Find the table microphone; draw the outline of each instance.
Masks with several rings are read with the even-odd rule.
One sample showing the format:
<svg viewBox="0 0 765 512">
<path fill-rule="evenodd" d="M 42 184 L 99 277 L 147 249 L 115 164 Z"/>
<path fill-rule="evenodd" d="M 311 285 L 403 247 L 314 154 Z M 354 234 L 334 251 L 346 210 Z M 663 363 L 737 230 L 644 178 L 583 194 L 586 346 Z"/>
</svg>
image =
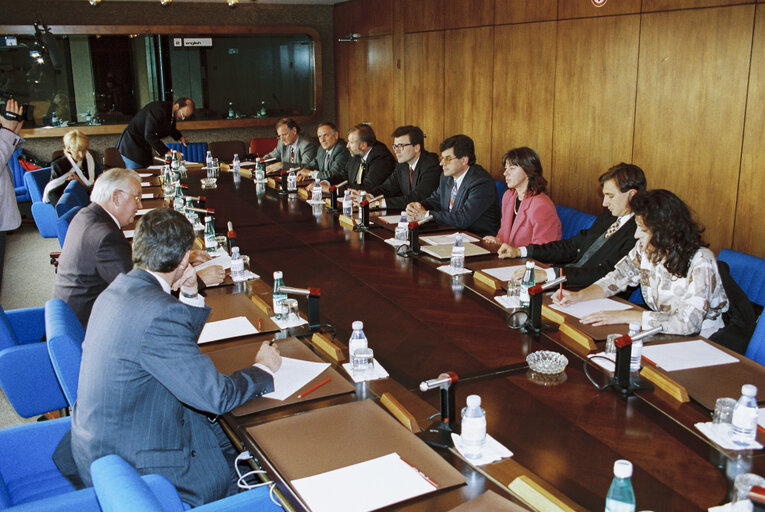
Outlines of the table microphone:
<svg viewBox="0 0 765 512">
<path fill-rule="evenodd" d="M 453 372 L 447 372 L 440 374 L 437 378 L 423 381 L 419 384 L 419 389 L 423 392 L 450 384 L 459 380 L 457 374 Z"/>
</svg>

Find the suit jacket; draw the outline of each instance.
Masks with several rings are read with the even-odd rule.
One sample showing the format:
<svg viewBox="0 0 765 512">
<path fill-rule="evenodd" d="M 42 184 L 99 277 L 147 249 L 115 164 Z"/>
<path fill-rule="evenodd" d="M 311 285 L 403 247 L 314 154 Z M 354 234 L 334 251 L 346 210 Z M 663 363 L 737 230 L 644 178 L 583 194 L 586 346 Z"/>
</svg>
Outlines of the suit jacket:
<svg viewBox="0 0 765 512">
<path fill-rule="evenodd" d="M 319 145 L 316 156 L 304 167 L 311 170 L 318 170 L 317 178 L 321 180 L 325 180 L 335 175 L 342 175 L 346 164 L 350 156 L 350 154 L 343 139 L 339 139 L 331 149 L 328 165 L 325 166 L 327 151 Z"/>
<path fill-rule="evenodd" d="M 498 231 L 500 224 L 500 210 L 498 197 L 495 184 L 488 172 L 479 165 L 475 164 L 469 167 L 458 191 L 452 211 L 449 211 L 450 194 L 454 184 L 454 178 L 441 175 L 439 186 L 422 204 L 431 213 L 436 223 L 454 226 L 462 230 L 467 230 L 479 236 L 494 235 Z"/>
<path fill-rule="evenodd" d="M 618 261 L 628 254 L 635 244 L 634 234 L 636 229 L 634 215 L 615 233 L 606 241 L 602 247 L 591 256 L 585 266 L 579 267 L 572 267 L 565 264 L 576 263 L 591 244 L 604 234 L 616 219 L 607 209 L 598 216 L 591 227 L 568 239 L 548 243 L 541 245 L 529 245 L 527 249 L 529 257 L 548 263 L 562 265 L 564 274 L 567 278 L 567 286 L 589 286 L 612 270 Z M 560 268 L 556 268 L 556 274 L 560 276 Z"/>
<path fill-rule="evenodd" d="M 153 161 L 152 149 L 160 155 L 166 154 L 169 150 L 161 139 L 170 135 L 176 140 L 181 139 L 181 134 L 176 128 L 176 122 L 172 115 L 173 102 L 163 102 L 157 101 L 148 104 L 133 117 L 121 135 L 116 146 L 120 153 L 129 159 L 142 165 L 147 168 Z"/>
<path fill-rule="evenodd" d="M 420 202 L 429 197 L 438 186 L 442 170 L 439 163 L 438 155 L 432 152 L 422 151 L 413 173 L 411 186 L 409 180 L 409 165 L 405 163 L 397 164 L 392 174 L 377 189 L 373 191 L 373 195 L 384 194 L 387 208 L 404 210 L 410 202 Z"/>
<path fill-rule="evenodd" d="M 12 177 L 12 171 L 8 163 L 16 147 L 23 139 L 18 135 L 8 129 L 0 127 L 0 231 L 9 231 L 18 228 L 21 223 L 21 218 L 16 198 L 14 183 Z"/>
<path fill-rule="evenodd" d="M 317 153 L 317 144 L 311 138 L 300 134 L 295 145 L 295 152 L 294 163 L 299 164 L 305 167 L 313 160 Z M 280 139 L 275 149 L 263 157 L 265 159 L 275 158 L 280 161 L 286 163 L 290 162 L 290 146 L 285 146 Z"/>
<path fill-rule="evenodd" d="M 78 396 L 72 412 L 71 452 L 84 484 L 91 485 L 89 465 L 99 457 L 114 453 L 120 455 L 142 474 L 161 473 L 176 486 L 182 499 L 193 506 L 216 500 L 236 492 L 232 469 L 234 460 L 226 460 L 221 450 L 218 425 L 209 422 L 207 414 L 221 415 L 251 399 L 273 390 L 273 377 L 259 368 L 250 366 L 229 376 L 218 372 L 210 359 L 198 348 L 197 339 L 209 315 L 210 307 L 189 307 L 164 291 L 155 277 L 140 268 L 119 276 L 96 301 L 84 341 L 78 386 Z"/>
<path fill-rule="evenodd" d="M 562 231 L 560 220 L 552 200 L 544 193 L 526 197 L 522 200 L 516 217 L 514 210 L 517 195 L 516 191 L 511 189 L 506 191 L 503 196 L 501 225 L 497 236 L 501 241 L 513 246 L 525 246 L 532 243 L 539 244 L 560 240 Z"/>
<path fill-rule="evenodd" d="M 353 156 L 347 161 L 344 173 L 330 178 L 330 183 L 338 183 L 346 179 L 349 181 L 348 188 L 363 190 L 370 192 L 377 189 L 392 173 L 396 164 L 396 159 L 385 144 L 378 141 L 373 146 L 368 153 L 366 160 L 366 171 L 363 172 L 361 184 L 357 184 L 357 177 L 361 167 L 362 158 L 359 156 Z"/>
<path fill-rule="evenodd" d="M 64 300 L 76 314 L 83 326 L 87 326 L 93 304 L 97 296 L 121 273 L 128 272 L 132 267 L 132 247 L 119 227 L 106 210 L 95 202 L 76 213 L 70 224 L 59 261 L 52 296 Z"/>
</svg>

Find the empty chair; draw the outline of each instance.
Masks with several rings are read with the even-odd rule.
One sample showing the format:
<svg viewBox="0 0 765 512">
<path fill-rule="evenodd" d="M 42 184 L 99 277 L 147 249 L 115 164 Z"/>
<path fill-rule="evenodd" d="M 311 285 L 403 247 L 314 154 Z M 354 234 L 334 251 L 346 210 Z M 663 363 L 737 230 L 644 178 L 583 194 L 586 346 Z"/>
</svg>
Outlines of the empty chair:
<svg viewBox="0 0 765 512">
<path fill-rule="evenodd" d="M 85 331 L 79 320 L 69 306 L 61 299 L 55 298 L 49 300 L 45 306 L 45 326 L 48 339 L 47 345 L 52 365 L 59 383 L 69 405 L 72 406 L 76 400 L 80 366 L 82 355 L 82 345 L 85 335 Z"/>
<path fill-rule="evenodd" d="M 103 162 L 105 169 L 114 168 L 125 168 L 125 164 L 123 159 L 118 150 L 113 147 L 104 149 Z"/>
<path fill-rule="evenodd" d="M 31 209 L 33 218 L 42 237 L 51 238 L 56 236 L 55 222 L 58 217 L 53 205 L 43 202 L 43 191 L 50 178 L 50 167 L 24 173 L 24 181 L 29 192 L 32 203 Z"/>
<path fill-rule="evenodd" d="M 57 219 L 56 224 L 57 235 L 61 248 L 63 246 L 68 228 L 72 220 L 76 214 L 83 207 L 79 206 L 74 206 L 61 216 Z"/>
<path fill-rule="evenodd" d="M 67 186 L 63 192 L 72 194 L 76 197 L 77 201 L 76 205 L 83 206 L 87 206 L 90 202 L 90 191 L 78 181 L 72 180 Z M 59 216 L 64 212 L 58 210 Z"/>
<path fill-rule="evenodd" d="M 562 239 L 568 239 L 579 233 L 581 230 L 590 228 L 595 221 L 596 217 L 587 213 L 561 205 L 556 205 L 555 207 L 562 225 Z"/>
<path fill-rule="evenodd" d="M 21 148 L 17 148 L 12 154 L 8 162 L 12 175 L 17 202 L 28 202 L 32 200 L 24 180 L 25 169 L 21 165 L 18 159 L 22 152 Z"/>
<path fill-rule="evenodd" d="M 753 335 L 747 348 L 745 356 L 761 364 L 765 365 L 765 315 L 761 314 Z"/>
<path fill-rule="evenodd" d="M 729 266 L 731 276 L 741 288 L 747 296 L 751 302 L 765 307 L 765 259 L 729 249 L 722 249 L 718 256 L 718 260 L 726 262 Z"/>
<path fill-rule="evenodd" d="M 244 159 L 246 153 L 246 149 L 244 142 L 240 141 L 223 141 L 221 142 L 212 142 L 208 144 L 208 148 L 214 158 L 218 158 L 220 162 L 231 163 L 233 160 L 234 154 L 239 154 L 240 159 Z"/>
<path fill-rule="evenodd" d="M 274 150 L 277 144 L 276 140 L 272 137 L 265 138 L 251 138 L 249 146 L 249 154 L 255 155 L 262 156 Z"/>
<path fill-rule="evenodd" d="M 185 161 L 202 163 L 205 162 L 208 146 L 206 142 L 192 142 L 185 146 L 181 143 L 175 143 L 167 144 L 168 148 L 182 153 Z M 240 158 L 244 158 L 244 154 L 240 154 Z"/>
</svg>

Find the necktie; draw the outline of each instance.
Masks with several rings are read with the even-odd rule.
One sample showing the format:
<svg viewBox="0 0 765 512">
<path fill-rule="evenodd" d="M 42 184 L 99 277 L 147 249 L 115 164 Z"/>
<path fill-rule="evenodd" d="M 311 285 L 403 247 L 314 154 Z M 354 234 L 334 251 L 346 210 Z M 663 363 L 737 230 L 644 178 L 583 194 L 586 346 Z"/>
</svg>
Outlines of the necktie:
<svg viewBox="0 0 765 512">
<path fill-rule="evenodd" d="M 290 147 L 290 163 L 293 163 L 294 161 L 295 156 L 295 152 L 294 145 Z"/>
<path fill-rule="evenodd" d="M 608 238 L 618 231 L 619 227 L 619 220 L 617 219 L 608 229 L 605 234 L 605 238 Z"/>
<path fill-rule="evenodd" d="M 456 182 L 455 182 L 451 191 L 449 205 L 449 211 L 451 211 L 454 205 L 456 199 L 457 193 L 457 186 Z"/>
<path fill-rule="evenodd" d="M 366 169 L 366 164 L 364 160 L 362 159 L 359 169 L 357 173 L 357 178 L 356 180 L 357 184 L 361 184 L 363 179 L 363 175 Z"/>
<path fill-rule="evenodd" d="M 410 192 L 413 184 L 413 177 L 414 169 L 411 167 L 409 167 L 409 176 Z"/>
<path fill-rule="evenodd" d="M 325 157 L 324 166 L 324 171 L 328 170 L 330 155 L 330 154 L 331 153 L 327 152 Z"/>
</svg>

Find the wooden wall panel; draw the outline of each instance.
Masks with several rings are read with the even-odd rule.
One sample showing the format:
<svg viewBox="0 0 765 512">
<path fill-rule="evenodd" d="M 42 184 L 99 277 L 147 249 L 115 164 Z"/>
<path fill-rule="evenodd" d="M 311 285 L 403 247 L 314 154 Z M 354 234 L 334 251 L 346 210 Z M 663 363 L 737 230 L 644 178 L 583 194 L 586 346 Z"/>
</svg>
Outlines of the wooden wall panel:
<svg viewBox="0 0 765 512">
<path fill-rule="evenodd" d="M 344 29 L 341 33 L 344 35 L 350 32 L 361 34 L 362 36 L 391 34 L 393 29 L 393 0 L 354 0 L 335 5 L 335 24 L 340 23 Z"/>
<path fill-rule="evenodd" d="M 706 239 L 715 251 L 731 245 L 739 170 L 754 10 L 754 5 L 643 14 L 640 48 L 640 61 L 634 151 L 634 162 L 646 170 L 651 188 L 666 188 L 677 194 L 696 211 L 699 219 L 707 228 Z"/>
<path fill-rule="evenodd" d="M 558 0 L 536 0 L 532 1 L 524 0 L 495 0 L 495 24 L 521 23 L 554 20 L 557 18 L 557 6 Z"/>
<path fill-rule="evenodd" d="M 553 198 L 555 202 L 594 213 L 602 211 L 597 177 L 619 161 L 631 161 L 640 15 L 612 17 L 559 21 L 558 27 L 552 171 L 549 175 L 552 183 Z"/>
<path fill-rule="evenodd" d="M 335 68 L 336 112 L 337 119 L 334 121 L 343 137 L 350 126 L 349 113 L 350 84 L 349 81 L 350 65 L 351 43 L 343 43 L 335 42 Z"/>
<path fill-rule="evenodd" d="M 444 137 L 444 31 L 410 34 L 405 37 L 405 48 L 403 72 L 405 85 L 403 94 L 405 107 L 404 117 L 397 124 L 413 124 L 421 127 L 426 135 L 426 150 L 437 152 L 440 143 Z M 397 102 L 402 99 L 397 97 Z"/>
<path fill-rule="evenodd" d="M 501 158 L 506 150 L 520 146 L 528 146 L 538 151 L 546 178 L 550 176 L 552 153 L 553 107 L 555 76 L 556 22 L 537 23 L 501 26 L 495 28 L 494 46 L 495 62 L 494 69 L 493 92 L 492 147 L 491 168 L 496 179 L 501 179 L 502 169 Z"/>
<path fill-rule="evenodd" d="M 492 168 L 491 161 L 492 78 L 493 60 L 493 27 L 447 30 L 445 36 L 445 69 L 444 76 L 445 98 L 443 114 L 444 118 L 444 138 L 460 133 L 470 136 L 475 142 L 477 162 L 488 170 Z"/>
<path fill-rule="evenodd" d="M 753 254 L 765 259 L 765 202 L 763 198 L 765 191 L 765 146 L 763 142 L 765 138 L 765 7 L 757 6 L 755 35 L 750 73 L 743 148 L 733 242 L 733 249 Z"/>
<path fill-rule="evenodd" d="M 714 7 L 741 4 L 750 3 L 754 3 L 754 0 L 643 0 L 642 12 L 650 12 L 671 10 L 708 7 Z"/>
<path fill-rule="evenodd" d="M 630 14 L 639 13 L 641 8 L 641 0 L 607 0 L 606 4 L 601 7 L 594 6 L 591 0 L 558 0 L 558 19 L 564 19 L 607 16 L 623 14 Z"/>
<path fill-rule="evenodd" d="M 462 0 L 458 1 L 450 0 L 444 0 L 445 27 L 448 29 L 492 25 L 494 18 L 494 0 Z"/>
<path fill-rule="evenodd" d="M 404 20 L 404 32 L 412 32 L 432 30 L 440 30 L 444 29 L 444 2 L 447 0 L 420 0 L 415 4 L 408 0 L 402 0 L 403 8 L 400 15 Z M 397 12 L 396 16 L 400 16 Z"/>
</svg>

